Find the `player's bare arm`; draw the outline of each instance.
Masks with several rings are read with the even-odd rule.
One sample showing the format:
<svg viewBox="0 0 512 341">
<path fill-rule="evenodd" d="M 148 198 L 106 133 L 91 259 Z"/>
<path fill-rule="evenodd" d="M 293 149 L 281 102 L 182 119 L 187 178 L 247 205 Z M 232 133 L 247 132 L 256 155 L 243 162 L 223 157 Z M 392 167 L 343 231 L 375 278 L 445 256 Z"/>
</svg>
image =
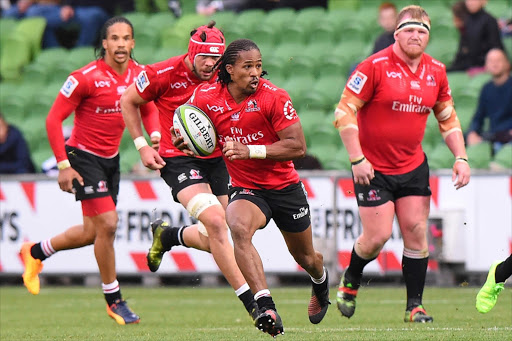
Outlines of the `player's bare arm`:
<svg viewBox="0 0 512 341">
<path fill-rule="evenodd" d="M 263 146 L 257 145 L 245 145 L 239 142 L 231 140 L 227 141 L 224 145 L 223 150 L 224 155 L 230 160 L 243 160 L 253 158 L 264 158 L 279 161 L 286 161 L 304 157 L 306 152 L 306 144 L 301 124 L 297 122 L 277 133 L 280 139 L 280 140 L 270 145 Z"/>
<path fill-rule="evenodd" d="M 468 184 L 470 179 L 470 169 L 465 148 L 464 140 L 460 123 L 453 105 L 453 100 L 442 102 L 437 102 L 433 109 L 439 125 L 439 129 L 444 139 L 446 144 L 455 157 L 452 175 L 452 180 L 456 189 L 462 188 Z"/>
<path fill-rule="evenodd" d="M 349 91 L 345 89 L 342 94 L 340 101 L 335 111 L 335 120 L 333 123 L 338 130 L 344 145 L 347 150 L 352 167 L 355 182 L 364 185 L 369 185 L 370 180 L 374 178 L 374 171 L 373 167 L 363 154 L 359 139 L 359 130 L 357 122 L 357 112 L 364 106 L 365 102 L 355 96 Z"/>
<path fill-rule="evenodd" d="M 147 103 L 137 92 L 133 83 L 124 92 L 121 98 L 121 108 L 124 120 L 128 130 L 131 136 L 134 140 L 135 145 L 140 154 L 141 160 L 145 167 L 154 170 L 161 169 L 165 164 L 165 163 L 156 150 L 150 147 L 144 138 L 141 126 L 141 117 L 139 113 L 139 107 Z"/>
</svg>

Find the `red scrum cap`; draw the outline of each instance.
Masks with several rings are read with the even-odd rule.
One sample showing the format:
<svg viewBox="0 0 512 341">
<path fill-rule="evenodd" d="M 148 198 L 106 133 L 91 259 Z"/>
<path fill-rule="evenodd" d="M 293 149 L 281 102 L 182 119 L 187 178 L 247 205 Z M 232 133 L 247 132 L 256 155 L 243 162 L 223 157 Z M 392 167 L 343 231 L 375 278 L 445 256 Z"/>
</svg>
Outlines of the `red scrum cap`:
<svg viewBox="0 0 512 341">
<path fill-rule="evenodd" d="M 215 27 L 215 21 L 211 21 L 208 25 L 201 26 L 195 30 L 191 32 L 191 36 L 188 49 L 188 59 L 194 64 L 197 55 L 214 56 L 222 56 L 225 49 L 225 39 L 223 33 Z"/>
</svg>

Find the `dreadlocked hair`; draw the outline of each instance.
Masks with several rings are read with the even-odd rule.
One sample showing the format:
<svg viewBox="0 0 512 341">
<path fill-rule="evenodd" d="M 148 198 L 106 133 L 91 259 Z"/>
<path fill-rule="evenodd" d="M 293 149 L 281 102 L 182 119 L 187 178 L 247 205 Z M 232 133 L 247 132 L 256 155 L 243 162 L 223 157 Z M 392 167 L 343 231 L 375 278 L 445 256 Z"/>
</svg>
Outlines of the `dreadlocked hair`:
<svg viewBox="0 0 512 341">
<path fill-rule="evenodd" d="M 215 63 L 214 69 L 218 69 L 218 78 L 221 84 L 226 85 L 232 81 L 229 73 L 227 72 L 226 67 L 227 64 L 233 65 L 235 64 L 240 52 L 245 51 L 249 51 L 255 49 L 260 51 L 259 47 L 252 40 L 246 39 L 237 39 L 229 44 L 221 58 Z M 267 73 L 264 71 L 265 75 Z"/>
<path fill-rule="evenodd" d="M 120 16 L 116 16 L 107 20 L 102 27 L 100 33 L 100 38 L 98 44 L 94 50 L 96 58 L 99 59 L 104 58 L 106 53 L 105 49 L 103 47 L 102 41 L 107 38 L 107 32 L 109 28 L 113 25 L 117 23 L 124 23 L 130 26 L 132 33 L 132 38 L 134 38 L 134 29 L 132 24 L 127 18 Z M 132 50 L 130 53 L 130 58 L 135 60 L 132 55 Z"/>
</svg>

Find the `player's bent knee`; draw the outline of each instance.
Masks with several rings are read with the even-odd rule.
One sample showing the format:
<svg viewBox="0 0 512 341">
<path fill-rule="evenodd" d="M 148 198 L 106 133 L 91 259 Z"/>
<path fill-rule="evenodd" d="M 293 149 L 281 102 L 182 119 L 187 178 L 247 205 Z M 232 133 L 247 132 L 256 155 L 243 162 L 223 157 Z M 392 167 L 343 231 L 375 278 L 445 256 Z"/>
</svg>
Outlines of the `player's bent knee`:
<svg viewBox="0 0 512 341">
<path fill-rule="evenodd" d="M 203 211 L 210 207 L 218 205 L 222 206 L 217 197 L 210 193 L 199 193 L 192 198 L 189 202 L 186 208 L 190 215 L 195 218 L 199 220 L 199 217 Z"/>
</svg>

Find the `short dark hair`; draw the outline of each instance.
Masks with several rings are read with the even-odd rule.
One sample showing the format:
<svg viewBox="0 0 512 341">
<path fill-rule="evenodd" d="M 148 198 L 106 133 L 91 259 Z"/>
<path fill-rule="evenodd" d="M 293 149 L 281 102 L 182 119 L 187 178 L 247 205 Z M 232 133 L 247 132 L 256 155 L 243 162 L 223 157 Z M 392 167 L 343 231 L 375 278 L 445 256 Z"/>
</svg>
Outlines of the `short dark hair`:
<svg viewBox="0 0 512 341">
<path fill-rule="evenodd" d="M 260 51 L 259 47 L 252 40 L 246 39 L 237 39 L 229 44 L 221 58 L 216 62 L 215 68 L 218 68 L 218 78 L 221 83 L 226 85 L 232 81 L 230 75 L 225 68 L 227 64 L 234 65 L 241 51 L 249 51 L 255 49 Z"/>
<path fill-rule="evenodd" d="M 97 58 L 104 58 L 106 52 L 103 47 L 102 40 L 107 39 L 107 32 L 109 27 L 117 23 L 124 23 L 130 26 L 132 33 L 132 38 L 134 38 L 134 29 L 132 23 L 126 18 L 122 16 L 116 16 L 107 20 L 102 27 L 100 33 L 100 38 L 98 44 L 95 48 L 95 54 Z M 132 52 L 130 52 L 130 58 L 133 59 Z"/>
</svg>

